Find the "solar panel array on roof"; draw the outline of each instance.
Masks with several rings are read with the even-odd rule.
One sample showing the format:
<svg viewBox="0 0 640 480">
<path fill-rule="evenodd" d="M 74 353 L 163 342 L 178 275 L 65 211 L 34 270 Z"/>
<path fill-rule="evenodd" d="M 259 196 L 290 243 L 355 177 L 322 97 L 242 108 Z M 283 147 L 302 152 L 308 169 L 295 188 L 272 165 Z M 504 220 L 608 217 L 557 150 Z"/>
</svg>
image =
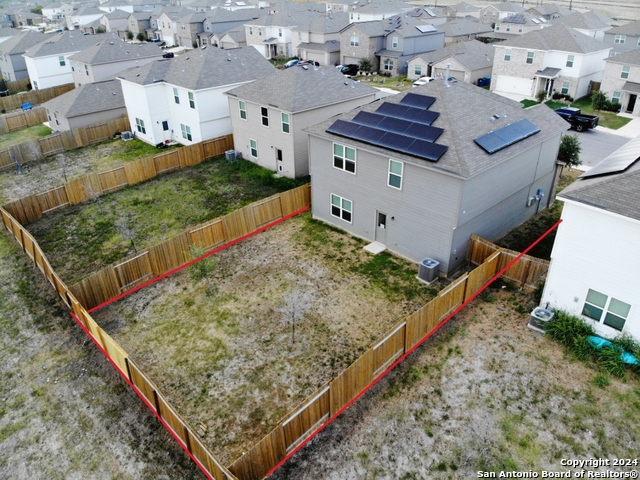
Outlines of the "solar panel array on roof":
<svg viewBox="0 0 640 480">
<path fill-rule="evenodd" d="M 446 152 L 448 147 L 434 143 L 443 132 L 442 128 L 430 126 L 440 113 L 426 110 L 437 100 L 433 97 L 408 93 L 399 104 L 386 102 L 382 103 L 375 112 L 360 111 L 351 121 L 337 120 L 328 128 L 327 132 L 375 145 L 435 162 Z"/>
<path fill-rule="evenodd" d="M 581 175 L 580 178 L 593 177 L 595 176 L 622 172 L 628 168 L 640 158 L 640 140 L 635 139 L 624 145 L 590 169 Z"/>
<path fill-rule="evenodd" d="M 474 141 L 476 143 L 488 153 L 492 154 L 529 137 L 539 132 L 541 130 L 527 119 L 523 119 L 494 131 L 476 138 Z"/>
</svg>

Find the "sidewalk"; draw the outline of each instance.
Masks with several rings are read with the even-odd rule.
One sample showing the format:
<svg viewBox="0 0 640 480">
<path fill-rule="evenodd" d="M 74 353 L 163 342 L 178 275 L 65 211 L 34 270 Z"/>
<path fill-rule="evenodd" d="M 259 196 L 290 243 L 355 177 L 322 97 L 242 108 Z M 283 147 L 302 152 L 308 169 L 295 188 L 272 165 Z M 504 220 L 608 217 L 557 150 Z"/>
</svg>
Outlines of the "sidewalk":
<svg viewBox="0 0 640 480">
<path fill-rule="evenodd" d="M 616 130 L 615 130 L 600 126 L 596 127 L 596 130 L 612 134 L 629 138 L 634 138 L 640 135 L 640 117 L 634 117 L 628 114 L 619 114 L 619 116 L 627 117 L 633 119 L 628 124 Z"/>
</svg>

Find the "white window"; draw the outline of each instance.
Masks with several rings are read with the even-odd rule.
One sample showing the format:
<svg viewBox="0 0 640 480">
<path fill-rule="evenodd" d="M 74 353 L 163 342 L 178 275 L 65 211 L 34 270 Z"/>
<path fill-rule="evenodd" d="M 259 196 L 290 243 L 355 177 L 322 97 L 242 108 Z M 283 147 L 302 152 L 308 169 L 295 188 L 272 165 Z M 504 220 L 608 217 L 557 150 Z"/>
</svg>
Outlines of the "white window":
<svg viewBox="0 0 640 480">
<path fill-rule="evenodd" d="M 616 44 L 624 44 L 626 41 L 626 36 L 624 35 L 615 35 L 614 42 Z"/>
<path fill-rule="evenodd" d="M 185 30 L 185 24 L 183 23 L 181 23 L 181 29 L 184 30 Z"/>
<path fill-rule="evenodd" d="M 190 107 L 190 108 L 195 109 L 195 105 L 194 94 L 193 92 L 188 92 L 188 96 Z"/>
<path fill-rule="evenodd" d="M 624 79 L 628 79 L 630 71 L 630 66 L 623 66 L 622 69 L 621 74 L 621 78 Z"/>
<path fill-rule="evenodd" d="M 518 32 L 521 33 L 523 32 L 523 28 L 521 24 L 518 29 Z"/>
<path fill-rule="evenodd" d="M 511 49 L 507 49 L 505 50 L 504 61 L 510 61 L 511 59 L 512 51 Z"/>
<path fill-rule="evenodd" d="M 500 25 L 498 24 L 495 25 L 495 30 L 498 31 L 500 31 Z"/>
<path fill-rule="evenodd" d="M 242 101 L 239 101 L 239 110 L 240 118 L 246 121 L 247 117 L 246 102 Z"/>
<path fill-rule="evenodd" d="M 631 305 L 591 289 L 589 289 L 582 312 L 582 315 L 615 329 L 621 331 L 624 326 L 630 310 Z"/>
<path fill-rule="evenodd" d="M 269 125 L 269 121 L 268 108 L 264 107 L 261 107 L 261 121 L 262 125 L 268 127 Z"/>
<path fill-rule="evenodd" d="M 350 45 L 356 47 L 354 46 L 359 46 L 359 37 L 356 35 L 352 35 L 350 38 Z"/>
<path fill-rule="evenodd" d="M 300 41 L 302 40 L 302 36 L 300 30 L 297 34 L 299 42 Z"/>
<path fill-rule="evenodd" d="M 189 126 L 182 124 L 181 123 L 181 128 L 182 136 L 183 138 L 189 141 L 193 140 L 192 139 L 191 131 Z"/>
<path fill-rule="evenodd" d="M 253 33 L 253 27 L 251 26 L 249 26 L 249 34 L 252 35 Z"/>
<path fill-rule="evenodd" d="M 389 59 L 386 59 L 384 62 L 384 70 L 387 71 L 392 71 L 394 67 L 394 63 L 393 60 Z"/>
<path fill-rule="evenodd" d="M 143 119 L 135 118 L 136 127 L 137 131 L 143 134 L 146 134 L 146 131 Z"/>
<path fill-rule="evenodd" d="M 621 92 L 619 91 L 614 91 L 612 95 L 612 103 L 620 103 Z"/>
<path fill-rule="evenodd" d="M 566 95 L 567 94 L 569 93 L 570 82 L 562 82 L 562 84 L 561 93 Z"/>
<path fill-rule="evenodd" d="M 86 75 L 86 76 L 90 76 L 89 75 L 88 65 L 86 64 L 85 63 L 84 67 Z"/>
<path fill-rule="evenodd" d="M 570 67 L 569 68 L 573 67 L 574 62 L 575 58 L 575 56 L 573 55 L 568 55 L 566 63 L 566 67 Z"/>
<path fill-rule="evenodd" d="M 288 113 L 281 112 L 282 127 L 282 131 L 285 133 L 290 133 L 290 118 Z"/>
<path fill-rule="evenodd" d="M 388 186 L 399 189 L 403 188 L 402 187 L 403 163 L 395 160 L 389 159 L 389 165 Z"/>
<path fill-rule="evenodd" d="M 282 37 L 283 36 L 282 29 L 279 29 L 278 34 L 279 37 Z"/>
<path fill-rule="evenodd" d="M 527 56 L 526 63 L 528 64 L 532 64 L 533 62 L 534 56 L 534 52 L 527 52 Z"/>
<path fill-rule="evenodd" d="M 258 150 L 257 141 L 252 139 L 250 139 L 250 146 L 251 156 L 255 158 L 258 158 Z"/>
<path fill-rule="evenodd" d="M 60 56 L 58 57 L 59 65 L 61 66 L 65 66 L 66 64 L 65 58 L 64 56 Z"/>
<path fill-rule="evenodd" d="M 398 46 L 398 37 L 392 37 L 392 48 L 397 48 Z"/>
<path fill-rule="evenodd" d="M 333 167 L 355 174 L 356 170 L 356 150 L 352 148 L 344 146 L 340 144 L 334 144 L 333 151 Z"/>
<path fill-rule="evenodd" d="M 509 32 L 511 31 L 511 24 L 507 24 L 506 27 L 506 31 Z"/>
<path fill-rule="evenodd" d="M 258 35 L 261 36 L 262 36 L 262 28 L 258 28 Z"/>
<path fill-rule="evenodd" d="M 421 65 L 418 64 L 414 66 L 414 75 L 419 77 L 420 76 L 422 75 L 421 70 Z"/>
<path fill-rule="evenodd" d="M 346 221 L 346 222 L 351 223 L 352 217 L 352 201 L 349 200 L 335 194 L 331 194 L 331 215 Z"/>
<path fill-rule="evenodd" d="M 181 103 L 180 102 L 179 96 L 178 89 L 174 87 L 173 89 L 174 101 L 177 104 Z"/>
</svg>

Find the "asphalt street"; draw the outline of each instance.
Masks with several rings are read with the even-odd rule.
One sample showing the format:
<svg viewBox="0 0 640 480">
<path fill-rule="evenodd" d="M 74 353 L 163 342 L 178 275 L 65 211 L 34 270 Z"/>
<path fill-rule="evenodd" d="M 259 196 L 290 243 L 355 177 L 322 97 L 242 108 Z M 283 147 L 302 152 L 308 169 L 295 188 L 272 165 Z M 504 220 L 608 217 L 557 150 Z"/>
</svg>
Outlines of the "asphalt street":
<svg viewBox="0 0 640 480">
<path fill-rule="evenodd" d="M 582 164 L 578 169 L 585 170 L 594 166 L 630 140 L 630 138 L 607 132 L 601 130 L 597 128 L 594 130 L 590 130 L 578 133 L 572 130 L 566 132 L 569 134 L 577 134 L 580 140 L 581 150 L 580 157 Z"/>
</svg>

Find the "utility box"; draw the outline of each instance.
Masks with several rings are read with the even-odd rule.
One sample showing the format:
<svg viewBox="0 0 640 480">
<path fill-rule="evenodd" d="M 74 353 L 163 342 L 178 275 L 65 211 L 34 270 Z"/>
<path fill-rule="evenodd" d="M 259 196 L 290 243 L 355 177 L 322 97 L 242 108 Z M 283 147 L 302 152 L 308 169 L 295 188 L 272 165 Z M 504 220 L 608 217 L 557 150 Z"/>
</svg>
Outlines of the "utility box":
<svg viewBox="0 0 640 480">
<path fill-rule="evenodd" d="M 236 159 L 236 151 L 234 150 L 229 150 L 225 152 L 225 156 L 227 160 L 232 161 Z"/>
<path fill-rule="evenodd" d="M 429 284 L 436 280 L 438 276 L 438 271 L 440 262 L 431 258 L 423 258 L 419 264 L 418 279 L 428 284 Z"/>
<path fill-rule="evenodd" d="M 529 323 L 526 325 L 531 329 L 545 334 L 547 323 L 554 317 L 554 313 L 551 311 L 541 307 L 536 307 L 531 313 Z"/>
</svg>

